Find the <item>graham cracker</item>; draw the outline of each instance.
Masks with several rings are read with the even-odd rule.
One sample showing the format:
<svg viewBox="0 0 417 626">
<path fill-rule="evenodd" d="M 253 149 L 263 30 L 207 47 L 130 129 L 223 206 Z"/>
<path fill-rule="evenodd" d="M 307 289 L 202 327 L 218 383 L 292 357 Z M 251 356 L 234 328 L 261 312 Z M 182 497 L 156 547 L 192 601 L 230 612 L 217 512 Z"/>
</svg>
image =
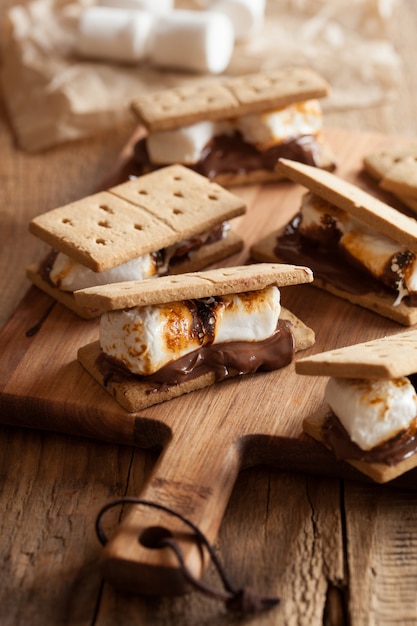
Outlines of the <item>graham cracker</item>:
<svg viewBox="0 0 417 626">
<path fill-rule="evenodd" d="M 306 187 L 315 194 L 364 222 L 370 227 L 402 244 L 409 249 L 417 252 L 417 221 L 402 213 L 356 186 L 327 171 L 287 159 L 280 159 L 276 170 L 287 178 Z"/>
<path fill-rule="evenodd" d="M 30 232 L 60 251 L 94 271 L 103 271 L 122 264 L 134 258 L 169 246 L 182 240 L 205 232 L 221 223 L 244 213 L 246 209 L 244 202 L 238 197 L 217 184 L 181 165 L 172 165 L 148 174 L 35 217 L 29 224 Z"/>
<path fill-rule="evenodd" d="M 188 257 L 181 261 L 176 262 L 173 268 L 171 269 L 170 274 L 180 274 L 184 272 L 195 272 L 223 259 L 239 252 L 243 247 L 243 241 L 240 236 L 230 229 L 224 238 L 218 241 L 208 244 L 204 244 L 201 248 L 193 250 L 189 253 Z M 78 304 L 72 292 L 66 292 L 52 285 L 43 279 L 39 271 L 39 264 L 33 264 L 27 268 L 27 277 L 38 287 L 84 319 L 92 319 L 100 316 L 104 312 L 101 308 L 87 307 Z M 160 280 L 160 278 L 155 278 L 151 280 Z"/>
<path fill-rule="evenodd" d="M 274 263 L 266 263 L 217 269 L 158 278 L 157 282 L 153 279 L 112 284 L 76 291 L 74 297 L 80 306 L 108 311 L 152 304 L 160 304 L 187 299 L 194 299 L 257 290 L 270 285 L 285 286 L 311 282 L 313 278 L 312 271 L 305 267 Z"/>
<path fill-rule="evenodd" d="M 417 199 L 417 155 L 415 156 L 409 156 L 397 163 L 385 173 L 379 184 L 381 188 L 401 196 L 402 195 Z"/>
<path fill-rule="evenodd" d="M 258 113 L 279 108 L 298 101 L 325 97 L 329 92 L 328 83 L 311 69 L 296 67 L 269 71 L 216 81 L 203 81 L 195 85 L 179 87 L 147 94 L 133 100 L 131 106 L 140 123 L 146 127 L 149 132 L 168 130 L 193 124 L 203 120 L 222 120 L 250 113 Z"/>
<path fill-rule="evenodd" d="M 412 469 L 417 467 L 417 453 L 394 465 L 389 465 L 379 462 L 368 462 L 351 459 L 345 461 L 376 482 L 381 484 L 386 483 L 394 479 Z M 323 428 L 324 428 L 325 420 L 329 410 L 329 406 L 325 405 L 315 413 L 303 420 L 303 429 L 307 434 L 330 450 L 330 448 L 325 440 Z"/>
<path fill-rule="evenodd" d="M 374 178 L 379 181 L 395 166 L 404 160 L 410 158 L 417 158 L 417 144 L 405 145 L 394 145 L 380 148 L 366 155 L 363 160 L 364 169 Z"/>
<path fill-rule="evenodd" d="M 397 378 L 410 375 L 417 372 L 417 330 L 411 330 L 405 332 L 327 351 L 298 360 L 295 367 L 298 374 L 344 378 Z"/>
<path fill-rule="evenodd" d="M 313 286 L 320 288 L 353 304 L 361 306 L 405 326 L 411 326 L 417 323 L 417 307 L 409 307 L 403 301 L 394 307 L 393 304 L 395 297 L 388 293 L 375 293 L 371 292 L 364 294 L 356 294 L 337 288 L 327 281 L 315 276 Z M 285 227 L 272 232 L 254 244 L 250 250 L 250 255 L 252 259 L 260 262 L 287 262 L 276 255 L 275 250 L 277 243 L 277 238 L 283 234 Z"/>
<path fill-rule="evenodd" d="M 137 412 L 149 407 L 206 387 L 216 383 L 215 373 L 208 373 L 189 381 L 156 391 L 152 391 L 154 387 L 145 382 L 128 380 L 124 382 L 111 382 L 105 387 L 103 376 L 96 364 L 96 360 L 100 353 L 99 341 L 96 341 L 80 348 L 78 352 L 78 360 L 100 385 L 128 412 Z M 294 338 L 296 351 L 302 350 L 314 344 L 314 332 L 288 311 L 282 308 L 280 318 L 290 321 Z"/>
</svg>

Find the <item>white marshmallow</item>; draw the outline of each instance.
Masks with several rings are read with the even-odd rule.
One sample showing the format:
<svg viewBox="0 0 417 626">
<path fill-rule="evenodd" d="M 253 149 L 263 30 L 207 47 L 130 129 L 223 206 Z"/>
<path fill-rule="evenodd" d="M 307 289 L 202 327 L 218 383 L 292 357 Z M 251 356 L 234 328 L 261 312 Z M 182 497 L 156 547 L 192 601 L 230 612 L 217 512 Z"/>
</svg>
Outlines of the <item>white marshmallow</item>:
<svg viewBox="0 0 417 626">
<path fill-rule="evenodd" d="M 147 148 L 151 161 L 156 164 L 166 164 L 173 163 L 192 164 L 198 161 L 204 147 L 211 139 L 214 135 L 216 126 L 214 122 L 204 121 L 192 125 L 173 130 L 150 133 L 147 139 Z"/>
<path fill-rule="evenodd" d="M 289 139 L 303 135 L 316 135 L 321 131 L 323 123 L 322 112 L 320 104 L 318 100 L 310 100 L 297 103 L 276 110 L 256 115 L 252 114 L 243 116 L 236 120 L 236 128 L 242 133 L 243 137 L 247 142 L 255 145 L 258 149 L 263 150 Z"/>
<path fill-rule="evenodd" d="M 104 6 L 92 6 L 85 10 L 80 17 L 76 45 L 77 52 L 84 57 L 130 63 L 135 63 L 143 60 L 147 57 L 149 40 L 154 20 L 153 16 L 147 11 L 120 9 Z"/>
<path fill-rule="evenodd" d="M 162 67 L 187 70 L 195 72 L 218 74 L 226 69 L 230 61 L 234 47 L 234 30 L 231 21 L 223 14 L 206 11 L 178 10 L 159 16 L 154 25 L 149 44 L 149 57 L 152 64 Z"/>
<path fill-rule="evenodd" d="M 151 255 L 145 255 L 118 266 L 102 272 L 96 272 L 73 260 L 63 253 L 58 253 L 50 273 L 50 278 L 51 282 L 62 290 L 71 292 L 80 289 L 117 282 L 132 280 L 141 280 L 145 278 L 149 278 L 156 274 L 156 267 Z"/>
<path fill-rule="evenodd" d="M 206 9 L 222 13 L 230 19 L 234 28 L 236 40 L 242 40 L 247 39 L 257 34 L 261 31 L 264 24 L 265 4 L 265 0 L 208 0 L 206 3 Z"/>
<path fill-rule="evenodd" d="M 100 6 L 112 7 L 122 9 L 135 9 L 144 10 L 157 15 L 168 12 L 174 8 L 174 0 L 99 0 L 97 4 Z"/>
<path fill-rule="evenodd" d="M 175 302 L 170 304 L 152 305 L 105 313 L 100 321 L 100 344 L 103 351 L 124 364 L 133 373 L 143 375 L 152 374 L 171 361 L 199 348 L 207 342 L 207 338 L 196 336 L 193 315 L 185 302 Z M 280 293 L 277 287 L 273 286 L 260 291 L 223 296 L 214 305 L 213 311 L 214 333 L 214 344 L 232 341 L 261 341 L 271 336 L 276 328 L 280 313 Z"/>
<path fill-rule="evenodd" d="M 369 450 L 393 437 L 400 432 L 408 428 L 410 424 L 417 416 L 417 398 L 415 390 L 409 379 L 404 377 L 395 379 L 369 380 L 330 378 L 327 384 L 325 392 L 325 399 L 342 424 L 352 440 L 363 450 Z"/>
</svg>

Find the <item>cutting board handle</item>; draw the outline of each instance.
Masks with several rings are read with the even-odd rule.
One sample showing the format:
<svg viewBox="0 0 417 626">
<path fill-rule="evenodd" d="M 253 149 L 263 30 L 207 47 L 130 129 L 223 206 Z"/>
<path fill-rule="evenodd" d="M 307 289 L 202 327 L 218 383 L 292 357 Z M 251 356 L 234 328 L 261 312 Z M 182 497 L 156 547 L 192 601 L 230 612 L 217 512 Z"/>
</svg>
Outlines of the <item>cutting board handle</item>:
<svg viewBox="0 0 417 626">
<path fill-rule="evenodd" d="M 199 579 L 204 571 L 206 555 L 202 551 L 195 534 L 182 520 L 162 510 L 138 504 L 130 506 L 128 512 L 104 547 L 102 557 L 102 571 L 105 579 L 122 591 L 147 595 L 180 595 L 190 590 L 176 556 L 168 547 L 160 548 L 156 547 L 160 538 L 172 537 L 180 547 L 185 565 L 194 577 Z M 171 439 L 159 458 L 148 483 L 140 495 L 140 499 L 149 502 L 159 504 L 192 522 L 211 544 L 215 539 L 240 468 L 239 446 L 235 443 L 225 447 L 225 441 L 214 438 L 209 438 L 187 435 Z"/>
</svg>

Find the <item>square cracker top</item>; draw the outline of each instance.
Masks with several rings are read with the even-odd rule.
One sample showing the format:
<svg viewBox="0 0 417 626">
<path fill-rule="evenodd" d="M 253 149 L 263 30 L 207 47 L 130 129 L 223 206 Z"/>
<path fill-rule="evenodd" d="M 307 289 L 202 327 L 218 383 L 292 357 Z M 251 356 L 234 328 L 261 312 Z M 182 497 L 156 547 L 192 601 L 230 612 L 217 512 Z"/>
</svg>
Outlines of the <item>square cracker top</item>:
<svg viewBox="0 0 417 626">
<path fill-rule="evenodd" d="M 206 232 L 222 222 L 242 214 L 247 209 L 242 199 L 204 177 L 181 165 L 172 165 L 59 208 L 37 216 L 29 223 L 29 230 L 48 244 L 94 271 L 100 272 L 117 266 L 139 256 L 161 249 L 187 238 Z"/>
<path fill-rule="evenodd" d="M 280 159 L 276 169 L 282 176 L 307 187 L 310 191 L 357 218 L 365 223 L 376 231 L 395 240 L 409 249 L 417 252 L 417 221 L 413 218 L 407 216 L 356 186 L 329 172 L 287 159 Z"/>
<path fill-rule="evenodd" d="M 74 292 L 75 299 L 80 306 L 108 311 L 146 305 L 167 303 L 176 301 L 251 291 L 262 289 L 270 285 L 284 286 L 312 282 L 313 276 L 311 269 L 301 266 L 271 263 L 249 265 L 217 269 L 171 276 L 166 276 L 138 281 L 111 284 L 81 290 Z"/>
<path fill-rule="evenodd" d="M 308 68 L 287 68 L 226 79 L 221 82 L 208 81 L 147 94 L 132 101 L 131 107 L 141 123 L 151 132 L 171 129 L 192 124 L 204 120 L 223 120 L 251 113 L 258 113 L 286 106 L 292 103 L 326 96 L 329 92 L 329 86 L 323 78 Z"/>
<path fill-rule="evenodd" d="M 403 333 L 392 335 L 366 342 L 328 351 L 301 359 L 296 364 L 296 372 L 300 374 L 346 378 L 395 378 L 409 375 L 417 372 L 417 330 L 411 330 Z"/>
</svg>

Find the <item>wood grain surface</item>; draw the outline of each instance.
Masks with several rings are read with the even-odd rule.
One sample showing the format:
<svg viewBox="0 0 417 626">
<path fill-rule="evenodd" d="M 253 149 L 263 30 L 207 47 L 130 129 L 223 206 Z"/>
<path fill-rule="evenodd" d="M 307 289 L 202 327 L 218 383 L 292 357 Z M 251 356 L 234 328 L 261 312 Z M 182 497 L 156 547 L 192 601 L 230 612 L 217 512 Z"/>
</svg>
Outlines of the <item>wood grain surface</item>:
<svg viewBox="0 0 417 626">
<path fill-rule="evenodd" d="M 269 467 L 248 467 L 256 461 L 247 451 L 247 467 L 239 472 L 230 495 L 223 493 L 225 510 L 215 545 L 230 576 L 237 585 L 253 585 L 260 593 L 281 596 L 278 608 L 246 620 L 252 624 L 413 624 L 417 622 L 416 501 L 416 494 L 401 488 L 385 487 Z M 116 497 L 144 493 L 158 467 L 158 451 L 142 449 L 143 441 L 112 443 L 112 427 L 106 417 L 102 441 L 97 441 L 95 427 L 88 437 L 66 434 L 63 425 L 56 424 L 57 433 L 49 432 L 47 404 L 41 399 L 34 414 L 25 410 L 13 415 L 13 426 L 2 426 L 0 442 L 1 551 L 0 622 L 6 626 L 18 624 L 42 625 L 47 624 L 174 624 L 235 624 L 236 618 L 227 614 L 223 605 L 195 592 L 177 598 L 130 596 L 103 583 L 98 565 L 103 552 L 94 534 L 95 517 L 101 506 Z M 9 320 L 12 329 L 26 327 L 26 320 L 12 315 L 29 288 L 23 269 L 42 252 L 42 246 L 27 234 L 26 224 L 32 215 L 78 198 L 97 188 L 132 132 L 129 125 L 99 137 L 61 147 L 32 157 L 15 150 L 6 117 L 3 113 L 0 140 L 2 182 L 0 271 L 1 303 L 1 324 Z M 401 133 L 407 138 L 417 138 L 417 70 L 414 63 L 414 38 L 417 22 L 413 0 L 404 1 L 396 23 L 392 27 L 394 41 L 404 60 L 404 76 L 399 77 L 398 98 L 379 107 L 328 115 L 327 126 L 355 132 L 349 149 L 349 133 L 342 151 L 356 150 L 356 133 Z M 330 326 L 327 342 L 350 343 L 349 325 L 356 316 L 342 309 L 343 324 Z M 358 312 L 363 333 L 383 333 L 386 322 L 365 311 Z M 259 187 L 242 191 L 250 204 L 266 215 L 271 199 L 259 197 Z M 14 353 L 2 367 L 1 382 L 12 386 L 10 375 L 23 355 Z M 319 312 L 309 312 L 310 320 L 320 313 L 324 320 L 331 297 L 325 295 Z M 109 535 L 117 527 L 118 515 L 110 512 L 105 526 Z M 210 564 L 204 578 L 214 586 L 220 585 L 214 569 Z M 37 362 L 37 354 L 25 351 L 26 372 Z M 131 427 L 117 417 L 117 429 L 130 438 Z M 153 443 L 162 442 L 167 433 L 155 427 Z M 45 309 L 30 289 L 31 308 Z M 77 413 L 77 423 L 87 430 L 92 428 Z M 57 337 L 49 358 L 52 362 L 61 336 Z M 297 296 L 292 303 L 294 312 L 302 305 Z M 46 390 L 41 371 L 35 380 Z M 254 237 L 267 226 L 261 219 Z M 1 334 L 1 350 L 5 353 L 5 333 Z M 234 385 L 226 385 L 226 396 Z M 301 460 L 294 464 L 302 469 Z"/>
</svg>

